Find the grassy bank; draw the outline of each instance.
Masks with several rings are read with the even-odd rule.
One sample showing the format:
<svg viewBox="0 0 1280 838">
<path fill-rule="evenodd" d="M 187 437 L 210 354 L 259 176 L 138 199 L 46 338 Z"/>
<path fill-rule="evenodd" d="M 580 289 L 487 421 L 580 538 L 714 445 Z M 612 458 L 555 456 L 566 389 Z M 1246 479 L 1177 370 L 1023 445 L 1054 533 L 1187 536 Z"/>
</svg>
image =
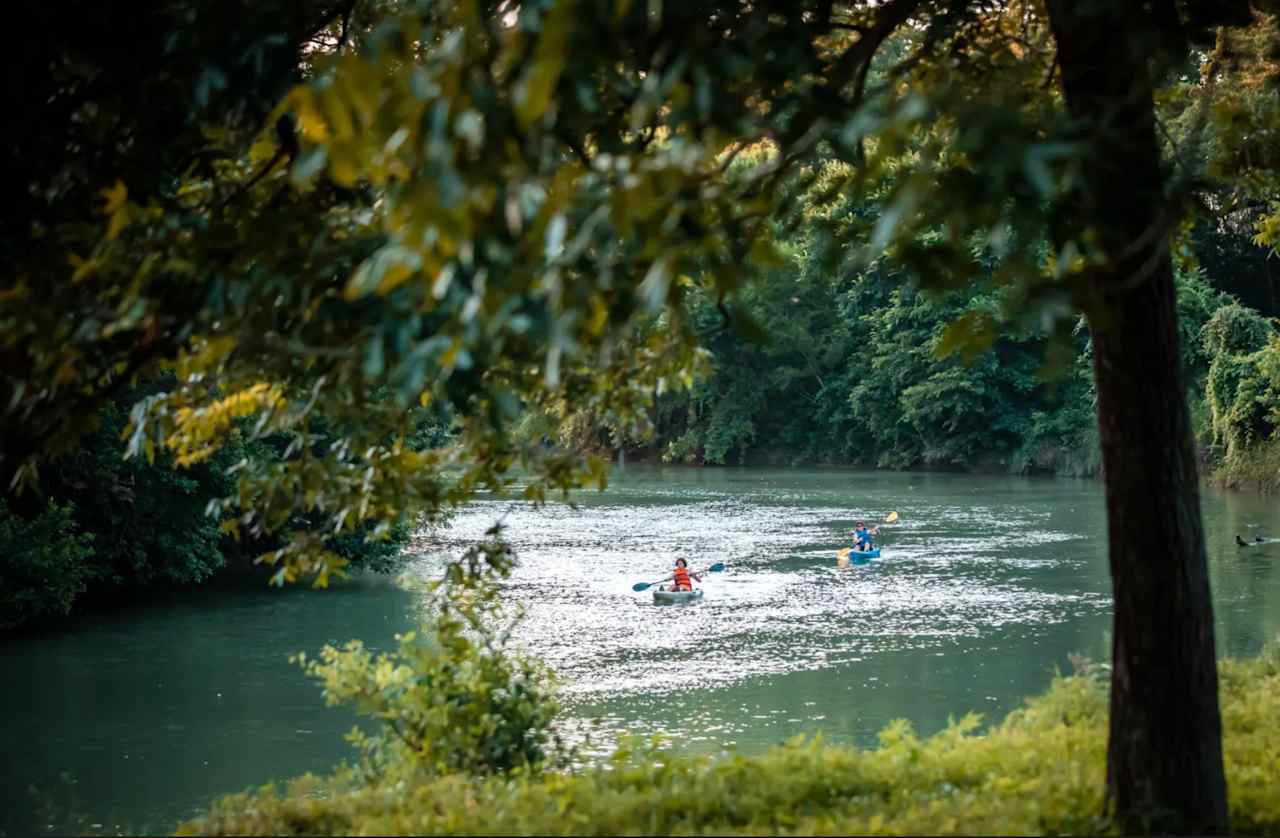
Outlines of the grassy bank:
<svg viewBox="0 0 1280 838">
<path fill-rule="evenodd" d="M 969 716 L 936 735 L 921 739 L 902 721 L 882 731 L 878 748 L 863 750 L 825 745 L 820 740 L 796 741 L 756 756 L 727 755 L 713 760 L 641 751 L 617 753 L 612 764 L 569 775 L 483 780 L 451 776 L 396 783 L 359 784 L 348 773 L 298 779 L 282 792 L 271 786 L 218 800 L 204 817 L 183 825 L 179 834 L 1015 834 L 1099 833 L 1107 828 L 1099 817 L 1104 776 L 1107 710 L 1105 677 L 1094 669 L 1055 680 L 1046 694 L 1034 698 L 984 734 L 974 734 L 979 719 Z M 1274 647 L 1258 659 L 1220 663 L 1225 752 L 1233 833 L 1280 835 L 1280 650 Z"/>
</svg>

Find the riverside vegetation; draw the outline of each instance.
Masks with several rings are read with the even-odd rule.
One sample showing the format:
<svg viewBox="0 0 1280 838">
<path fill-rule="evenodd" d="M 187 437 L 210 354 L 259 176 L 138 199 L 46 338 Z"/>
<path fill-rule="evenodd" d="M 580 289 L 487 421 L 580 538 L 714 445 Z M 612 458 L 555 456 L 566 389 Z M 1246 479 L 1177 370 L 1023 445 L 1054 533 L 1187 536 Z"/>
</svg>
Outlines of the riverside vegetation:
<svg viewBox="0 0 1280 838">
<path fill-rule="evenodd" d="M 126 390 L 97 412 L 95 429 L 84 437 L 75 453 L 60 460 L 42 479 L 43 505 L 32 517 L 12 513 L 0 497 L 0 630 L 46 626 L 80 606 L 136 601 L 150 590 L 200 584 L 219 572 L 253 572 L 253 558 L 284 544 L 279 536 L 232 538 L 222 516 L 210 513 L 235 487 L 236 464 L 252 457 L 265 463 L 286 458 L 289 441 L 279 435 L 254 439 L 244 422 L 214 456 L 192 468 L 175 469 L 171 453 L 162 450 L 153 461 L 125 458 L 126 443 L 121 439 L 129 409 L 136 400 L 163 387 L 163 379 L 140 391 Z M 334 540 L 334 548 L 346 571 L 393 572 L 401 565 L 400 553 L 411 527 L 402 521 L 373 539 L 370 525 Z M 437 445 L 448 435 L 444 424 L 424 409 L 411 442 L 416 449 Z M 317 515 L 299 515 L 289 523 L 292 529 L 315 528 Z M 318 450 L 332 441 L 332 434 L 318 433 L 312 443 Z"/>
<path fill-rule="evenodd" d="M 1106 742 L 1106 692 L 1104 680 L 1096 672 L 1059 677 L 1049 690 L 983 733 L 974 733 L 980 718 L 969 714 L 939 734 L 921 740 L 905 722 L 882 731 L 880 748 L 863 750 L 826 745 L 819 739 L 790 742 L 758 756 L 727 755 L 714 759 L 675 756 L 642 743 L 618 749 L 609 764 L 572 773 L 525 772 L 514 776 L 421 776 L 412 780 L 359 780 L 349 768 L 326 777 L 304 776 L 282 789 L 272 787 L 219 799 L 205 816 L 180 827 L 179 835 L 510 834 L 1108 834 L 1109 824 L 1101 818 Z M 1280 664 L 1274 651 L 1255 661 L 1221 661 L 1224 748 L 1233 834 L 1274 835 L 1280 828 L 1280 784 L 1273 767 L 1280 758 L 1280 737 L 1273 722 L 1280 710 Z"/>
</svg>

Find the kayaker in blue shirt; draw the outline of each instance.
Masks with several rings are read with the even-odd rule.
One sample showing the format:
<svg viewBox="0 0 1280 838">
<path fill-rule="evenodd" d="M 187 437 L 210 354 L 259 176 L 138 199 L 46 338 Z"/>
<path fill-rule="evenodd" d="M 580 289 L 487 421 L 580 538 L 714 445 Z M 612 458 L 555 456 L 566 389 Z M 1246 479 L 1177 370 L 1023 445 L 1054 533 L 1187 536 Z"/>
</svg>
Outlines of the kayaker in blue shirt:
<svg viewBox="0 0 1280 838">
<path fill-rule="evenodd" d="M 867 529 L 865 521 L 858 521 L 853 534 L 856 549 L 861 552 L 871 551 L 873 548 L 872 536 L 878 535 L 878 528 Z"/>
</svg>

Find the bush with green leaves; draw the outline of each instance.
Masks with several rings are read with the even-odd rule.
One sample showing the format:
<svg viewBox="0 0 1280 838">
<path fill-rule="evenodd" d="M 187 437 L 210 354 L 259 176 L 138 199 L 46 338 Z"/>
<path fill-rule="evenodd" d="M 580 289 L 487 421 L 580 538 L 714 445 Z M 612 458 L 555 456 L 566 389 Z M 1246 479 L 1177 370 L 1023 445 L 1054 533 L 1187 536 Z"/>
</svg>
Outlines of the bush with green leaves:
<svg viewBox="0 0 1280 838">
<path fill-rule="evenodd" d="M 352 773 L 296 779 L 283 793 L 273 786 L 217 800 L 205 816 L 183 825 L 178 834 L 1005 834 L 1098 834 L 1111 830 L 1102 815 L 1108 711 L 1105 666 L 1086 663 L 1071 677 L 1056 677 L 1048 690 L 982 733 L 978 716 L 970 713 L 935 736 L 921 737 L 904 720 L 891 723 L 880 735 L 879 747 L 863 750 L 798 738 L 754 757 L 729 752 L 713 758 L 689 756 L 626 742 L 606 764 L 576 771 L 507 777 L 475 777 L 459 773 L 402 780 L 357 778 Z M 1232 827 L 1234 834 L 1276 834 L 1280 829 L 1280 745 L 1280 647 L 1272 647 L 1257 659 L 1220 662 L 1220 687 Z"/>
<path fill-rule="evenodd" d="M 89 562 L 93 555 L 93 535 L 78 531 L 71 506 L 50 501 L 40 514 L 30 520 L 14 515 L 0 498 L 0 630 L 7 630 L 39 617 L 67 615 L 76 598 L 96 574 L 96 568 Z"/>
<path fill-rule="evenodd" d="M 550 673 L 540 664 L 510 648 L 511 629 L 520 616 L 507 618 L 494 583 L 455 564 L 450 580 L 422 585 L 432 615 L 421 633 L 400 634 L 395 651 L 374 655 L 357 639 L 340 648 L 324 646 L 317 661 L 300 653 L 295 659 L 322 684 L 326 703 L 351 705 L 356 712 L 380 721 L 380 731 L 370 735 L 356 727 L 347 737 L 362 754 L 355 775 L 377 781 L 425 776 L 538 774 L 545 768 L 564 768 L 570 755 L 552 724 L 559 709 Z M 491 567 L 509 567 L 509 551 L 493 536 L 468 552 L 473 562 L 483 556 Z"/>
<path fill-rule="evenodd" d="M 1255 310 L 1232 302 L 1216 309 L 1203 327 L 1201 335 L 1205 350 L 1211 360 L 1225 356 L 1249 354 L 1263 348 L 1276 331 L 1270 322 Z"/>
</svg>

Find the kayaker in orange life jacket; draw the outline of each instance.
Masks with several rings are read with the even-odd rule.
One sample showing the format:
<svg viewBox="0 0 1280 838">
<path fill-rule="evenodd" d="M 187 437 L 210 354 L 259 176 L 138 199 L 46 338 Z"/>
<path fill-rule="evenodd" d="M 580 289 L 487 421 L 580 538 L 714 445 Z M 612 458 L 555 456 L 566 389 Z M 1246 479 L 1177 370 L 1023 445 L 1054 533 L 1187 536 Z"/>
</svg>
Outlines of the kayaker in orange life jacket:
<svg viewBox="0 0 1280 838">
<path fill-rule="evenodd" d="M 692 580 L 701 581 L 701 576 L 697 574 L 692 574 L 688 571 L 687 559 L 680 557 L 675 560 L 675 566 L 672 577 L 667 577 L 673 580 L 673 583 L 668 590 L 679 591 L 693 591 Z"/>
</svg>

